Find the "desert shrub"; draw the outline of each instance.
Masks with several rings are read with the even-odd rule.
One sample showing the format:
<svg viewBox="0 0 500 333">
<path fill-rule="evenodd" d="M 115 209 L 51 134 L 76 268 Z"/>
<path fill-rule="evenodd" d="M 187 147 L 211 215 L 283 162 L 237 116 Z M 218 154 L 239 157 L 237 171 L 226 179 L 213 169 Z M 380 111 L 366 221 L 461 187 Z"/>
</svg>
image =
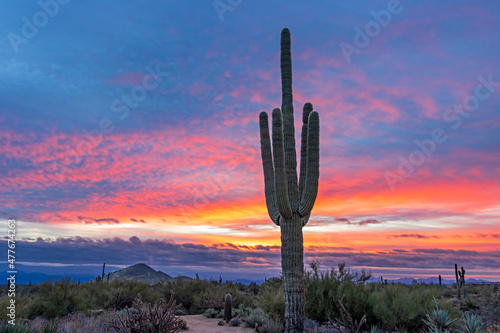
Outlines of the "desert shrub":
<svg viewBox="0 0 500 333">
<path fill-rule="evenodd" d="M 123 317 L 118 316 L 118 317 L 106 323 L 106 325 L 120 333 L 129 333 L 133 332 L 142 333 L 154 333 L 158 332 L 171 333 L 179 332 L 182 326 L 183 326 L 179 317 L 173 314 L 175 307 L 174 294 L 172 293 L 169 301 L 167 304 L 163 298 L 157 300 L 153 307 L 148 303 L 145 307 L 139 293 L 133 304 L 133 312 L 127 308 L 127 315 Z"/>
<path fill-rule="evenodd" d="M 258 295 L 260 288 L 260 287 L 257 283 L 252 281 L 248 286 L 248 292 L 254 295 Z"/>
<path fill-rule="evenodd" d="M 135 281 L 124 281 L 116 280 L 109 283 L 83 283 L 79 285 L 70 281 L 70 278 L 65 278 L 56 282 L 49 280 L 37 285 L 31 286 L 28 294 L 16 296 L 20 301 L 20 306 L 16 314 L 19 318 L 25 318 L 32 319 L 38 317 L 49 319 L 61 317 L 74 312 L 80 312 L 89 313 L 93 309 L 101 309 L 105 307 L 116 307 L 118 309 L 131 304 L 127 299 L 133 299 L 133 295 L 143 292 L 145 296 L 143 296 L 145 301 L 152 302 L 160 297 L 148 284 Z M 0 304 L 4 301 L 2 297 Z"/>
<path fill-rule="evenodd" d="M 217 310 L 223 309 L 225 305 L 225 296 L 228 292 L 219 287 L 211 285 L 207 283 L 204 283 L 200 292 L 198 295 L 194 295 L 194 305 L 198 308 L 202 309 L 213 308 Z"/>
<path fill-rule="evenodd" d="M 132 307 L 134 301 L 133 297 L 127 294 L 125 294 L 120 291 L 116 293 L 112 296 L 112 297 L 104 306 L 104 308 L 108 309 L 121 310 L 128 307 Z"/>
<path fill-rule="evenodd" d="M 213 309 L 220 310 L 224 308 L 224 303 L 222 300 L 208 299 L 203 299 L 202 302 L 201 308 L 205 309 L 209 309 L 211 308 Z"/>
<path fill-rule="evenodd" d="M 141 295 L 143 302 L 153 303 L 159 298 L 163 296 L 168 296 L 165 298 L 169 298 L 170 292 L 166 294 L 161 294 L 145 282 L 134 280 L 121 280 L 117 280 L 113 280 L 109 283 L 92 283 L 91 285 L 98 287 L 100 295 L 96 295 L 102 298 L 102 293 L 107 293 L 106 301 L 102 301 L 98 304 L 97 308 L 103 308 L 106 302 L 110 301 L 116 292 L 120 292 L 124 295 L 134 297 L 138 294 L 142 294 Z"/>
<path fill-rule="evenodd" d="M 321 331 L 322 328 L 320 323 L 315 320 L 307 318 L 305 318 L 304 323 L 304 330 L 308 333 L 313 333 Z"/>
<path fill-rule="evenodd" d="M 478 294 L 477 304 L 480 306 L 480 310 L 476 312 L 481 315 L 489 324 L 500 324 L 500 285 L 481 285 Z"/>
<path fill-rule="evenodd" d="M 372 275 L 363 271 L 361 273 L 353 272 L 345 266 L 345 263 L 340 263 L 337 269 L 333 268 L 328 271 L 319 271 L 319 262 L 313 261 L 311 264 L 311 269 L 305 275 L 306 304 L 305 307 L 307 317 L 320 322 L 324 322 L 331 318 L 340 318 L 340 312 L 334 301 L 340 299 L 344 296 L 343 304 L 348 312 L 355 318 L 361 319 L 369 310 L 370 305 L 369 300 L 369 291 L 364 284 Z"/>
<path fill-rule="evenodd" d="M 207 308 L 222 309 L 224 306 L 224 300 L 227 293 L 232 294 L 232 306 L 237 307 L 241 304 L 248 307 L 253 305 L 253 295 L 246 290 L 246 286 L 239 284 L 235 284 L 229 281 L 224 283 L 218 283 L 215 281 L 208 281 L 199 279 L 187 280 L 179 278 L 166 282 L 161 288 L 161 293 L 165 294 L 172 290 L 175 292 L 177 301 L 182 305 L 187 312 L 192 314 L 203 313 Z"/>
<path fill-rule="evenodd" d="M 442 297 L 449 298 L 451 298 L 455 296 L 456 290 L 450 286 L 444 286 L 441 293 Z"/>
<path fill-rule="evenodd" d="M 234 327 L 239 326 L 242 324 L 242 321 L 240 317 L 235 317 L 230 320 L 229 325 Z"/>
<path fill-rule="evenodd" d="M 204 316 L 207 318 L 217 318 L 219 313 L 220 312 L 214 309 L 207 309 L 203 315 Z"/>
<path fill-rule="evenodd" d="M 78 309 L 79 299 L 76 284 L 70 282 L 70 278 L 68 277 L 55 282 L 50 281 L 50 280 L 36 286 L 36 299 L 30 303 L 27 309 L 27 317 L 30 319 L 41 316 L 47 319 L 51 319 L 64 316 Z"/>
<path fill-rule="evenodd" d="M 247 315 L 242 318 L 245 323 L 245 327 L 251 328 L 255 328 L 256 324 L 259 327 L 263 326 L 266 321 L 266 317 L 264 315 L 263 311 L 260 309 L 251 309 L 248 315 Z"/>
<path fill-rule="evenodd" d="M 256 298 L 256 302 L 257 306 L 263 310 L 267 317 L 276 321 L 284 322 L 285 308 L 284 292 L 283 285 L 283 281 L 281 277 L 276 277 L 269 279 L 260 286 L 260 294 Z"/>
<path fill-rule="evenodd" d="M 284 332 L 284 324 L 282 321 L 275 319 L 268 319 L 262 328 L 261 333 L 280 333 Z"/>
<path fill-rule="evenodd" d="M 241 304 L 236 308 L 232 310 L 233 314 L 233 315 L 242 318 L 247 316 L 251 313 L 252 309 L 248 308 L 247 308 Z"/>
<path fill-rule="evenodd" d="M 470 297 L 468 298 L 463 300 L 460 304 L 460 308 L 462 311 L 466 311 L 475 310 L 479 309 L 479 307 L 474 300 L 473 301 Z"/>
<path fill-rule="evenodd" d="M 382 287 L 378 285 L 373 285 L 374 290 L 370 296 L 372 311 L 368 313 L 368 324 L 380 324 L 387 329 L 392 329 L 396 328 L 417 331 L 421 329 L 423 325 L 423 319 L 426 313 L 432 311 L 433 305 L 432 298 L 440 292 L 435 289 L 420 285 L 414 285 L 408 286 L 400 284 L 390 284 Z"/>
</svg>

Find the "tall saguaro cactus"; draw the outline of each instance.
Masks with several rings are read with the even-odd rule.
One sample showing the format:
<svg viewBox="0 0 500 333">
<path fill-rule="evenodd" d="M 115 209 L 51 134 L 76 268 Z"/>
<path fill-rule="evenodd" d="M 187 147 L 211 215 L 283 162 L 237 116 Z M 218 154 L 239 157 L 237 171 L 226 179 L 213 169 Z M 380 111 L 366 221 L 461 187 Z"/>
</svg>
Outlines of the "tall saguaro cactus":
<svg viewBox="0 0 500 333">
<path fill-rule="evenodd" d="M 297 163 L 295 145 L 295 135 L 293 109 L 291 52 L 290 32 L 286 27 L 281 34 L 281 70 L 282 92 L 282 109 L 277 108 L 272 111 L 272 149 L 267 112 L 261 112 L 259 117 L 261 150 L 264 174 L 266 203 L 270 219 L 281 228 L 281 247 L 282 269 L 284 281 L 285 307 L 285 318 L 286 332 L 303 332 L 305 296 L 304 289 L 303 237 L 302 229 L 307 223 L 318 192 L 319 168 L 319 114 L 314 111 L 311 103 L 306 103 L 303 108 L 303 120 L 301 145 L 300 173 L 297 177 Z"/>
</svg>

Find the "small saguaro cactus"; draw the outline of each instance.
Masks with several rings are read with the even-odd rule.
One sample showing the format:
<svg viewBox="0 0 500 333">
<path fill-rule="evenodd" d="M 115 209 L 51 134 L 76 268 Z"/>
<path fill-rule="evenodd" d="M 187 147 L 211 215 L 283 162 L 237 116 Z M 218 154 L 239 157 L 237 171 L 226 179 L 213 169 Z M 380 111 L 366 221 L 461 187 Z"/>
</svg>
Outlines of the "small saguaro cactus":
<svg viewBox="0 0 500 333">
<path fill-rule="evenodd" d="M 439 276 L 439 285 L 441 289 L 442 287 L 442 278 L 440 274 Z"/>
<path fill-rule="evenodd" d="M 465 299 L 466 297 L 465 280 L 465 271 L 463 267 L 460 268 L 462 269 L 458 271 L 458 274 L 460 278 L 461 286 L 463 286 L 463 294 Z"/>
<path fill-rule="evenodd" d="M 456 285 L 458 293 L 458 297 L 460 300 L 461 296 L 460 288 L 461 286 L 461 278 L 459 281 L 459 276 L 458 271 L 457 264 L 455 264 L 455 269 L 456 281 Z"/>
<path fill-rule="evenodd" d="M 101 279 L 101 282 L 104 282 L 105 272 L 105 263 L 103 263 L 103 267 Z"/>
<path fill-rule="evenodd" d="M 224 320 L 227 322 L 225 323 L 229 323 L 232 317 L 232 298 L 231 294 L 226 294 L 225 299 L 225 303 Z"/>
<path fill-rule="evenodd" d="M 272 111 L 272 148 L 267 113 L 262 111 L 259 116 L 261 151 L 264 175 L 266 204 L 270 218 L 281 230 L 281 244 L 282 271 L 284 282 L 285 306 L 285 332 L 304 332 L 304 312 L 305 300 L 304 285 L 303 238 L 302 229 L 308 221 L 318 192 L 319 168 L 319 117 L 318 112 L 314 111 L 311 103 L 307 103 L 303 106 L 300 170 L 299 179 L 297 173 L 297 163 L 295 145 L 294 113 L 292 90 L 292 72 L 290 31 L 286 27 L 281 34 L 281 60 L 282 105 L 281 110 L 277 108 Z"/>
</svg>

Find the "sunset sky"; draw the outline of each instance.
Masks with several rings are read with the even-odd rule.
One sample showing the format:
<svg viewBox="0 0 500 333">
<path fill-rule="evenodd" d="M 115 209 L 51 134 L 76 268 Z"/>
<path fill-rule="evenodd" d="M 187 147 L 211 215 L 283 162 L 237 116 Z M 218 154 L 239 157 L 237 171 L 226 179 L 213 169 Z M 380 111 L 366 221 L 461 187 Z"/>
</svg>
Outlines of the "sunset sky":
<svg viewBox="0 0 500 333">
<path fill-rule="evenodd" d="M 17 220 L 18 263 L 23 271 L 98 274 L 103 261 L 114 270 L 141 262 L 172 275 L 260 279 L 280 274 L 280 232 L 266 212 L 257 115 L 281 105 L 279 54 L 280 32 L 286 26 L 291 30 L 297 148 L 300 149 L 301 108 L 309 101 L 320 114 L 320 176 L 318 197 L 304 235 L 306 264 L 317 258 L 325 269 L 343 261 L 356 270 L 365 269 L 385 278 L 438 276 L 454 279 L 454 263 L 465 268 L 469 277 L 500 281 L 500 1 L 302 1 L 280 2 L 239 0 L 193 1 L 29 1 L 3 3 L 0 15 L 0 218 L 5 224 L 10 217 Z"/>
</svg>

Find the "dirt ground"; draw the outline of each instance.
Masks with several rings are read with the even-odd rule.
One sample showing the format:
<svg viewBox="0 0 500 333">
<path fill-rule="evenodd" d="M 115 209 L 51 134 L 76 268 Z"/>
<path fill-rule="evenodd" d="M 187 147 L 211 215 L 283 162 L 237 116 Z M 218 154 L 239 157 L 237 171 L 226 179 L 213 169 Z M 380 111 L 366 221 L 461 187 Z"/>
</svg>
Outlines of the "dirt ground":
<svg viewBox="0 0 500 333">
<path fill-rule="evenodd" d="M 225 323 L 225 326 L 218 326 L 218 322 L 222 319 L 210 318 L 206 318 L 202 315 L 187 315 L 181 317 L 187 322 L 188 330 L 181 332 L 192 333 L 246 333 L 255 332 L 255 330 L 250 328 L 236 327 L 232 327 Z"/>
</svg>

